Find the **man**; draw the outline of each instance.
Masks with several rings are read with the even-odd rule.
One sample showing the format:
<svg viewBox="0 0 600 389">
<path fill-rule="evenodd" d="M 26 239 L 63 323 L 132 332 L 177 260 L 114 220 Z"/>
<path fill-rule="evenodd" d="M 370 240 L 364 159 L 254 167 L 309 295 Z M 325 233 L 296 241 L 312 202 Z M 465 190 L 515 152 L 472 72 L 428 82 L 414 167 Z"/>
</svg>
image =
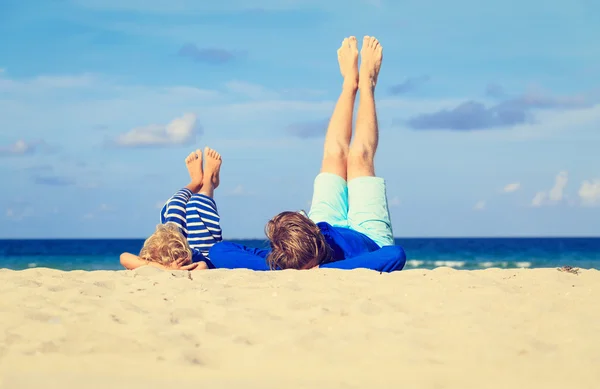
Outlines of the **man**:
<svg viewBox="0 0 600 389">
<path fill-rule="evenodd" d="M 338 52 L 338 61 L 343 79 L 342 90 L 333 113 L 326 133 L 321 171 L 315 180 L 312 204 L 308 216 L 298 212 L 282 212 L 269 221 L 266 227 L 266 234 L 270 241 L 271 250 L 258 250 L 227 242 L 216 243 L 210 250 L 210 267 L 225 268 L 245 267 L 257 270 L 278 269 L 309 269 L 317 267 L 325 267 L 351 269 L 361 267 L 384 271 L 402 270 L 406 257 L 402 248 L 394 245 L 391 222 L 387 202 L 384 179 L 375 176 L 374 159 L 378 143 L 378 128 L 374 95 L 382 60 L 382 45 L 373 37 L 365 36 L 361 50 L 361 64 L 359 72 L 357 42 L 355 37 L 345 38 Z M 358 92 L 360 93 L 355 134 L 351 144 L 354 103 Z"/>
</svg>

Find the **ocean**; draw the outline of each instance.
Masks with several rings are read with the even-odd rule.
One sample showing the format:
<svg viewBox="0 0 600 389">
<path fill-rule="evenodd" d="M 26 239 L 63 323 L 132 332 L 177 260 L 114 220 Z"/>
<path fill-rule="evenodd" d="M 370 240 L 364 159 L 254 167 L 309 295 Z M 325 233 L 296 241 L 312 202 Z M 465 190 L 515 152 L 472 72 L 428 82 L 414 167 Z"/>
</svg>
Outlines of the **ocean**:
<svg viewBox="0 0 600 389">
<path fill-rule="evenodd" d="M 600 269 L 600 238 L 397 238 L 396 243 L 404 247 L 408 258 L 405 269 L 425 268 L 429 269 L 444 266 L 460 269 L 509 268 L 539 268 L 569 266 Z M 119 254 L 125 251 L 134 253 L 138 253 L 143 243 L 143 239 L 82 239 L 72 240 L 0 240 L 0 267 L 16 270 L 38 267 L 44 267 L 65 270 L 120 270 Z M 260 240 L 234 240 L 234 242 L 253 247 L 265 247 L 267 242 Z"/>
</svg>

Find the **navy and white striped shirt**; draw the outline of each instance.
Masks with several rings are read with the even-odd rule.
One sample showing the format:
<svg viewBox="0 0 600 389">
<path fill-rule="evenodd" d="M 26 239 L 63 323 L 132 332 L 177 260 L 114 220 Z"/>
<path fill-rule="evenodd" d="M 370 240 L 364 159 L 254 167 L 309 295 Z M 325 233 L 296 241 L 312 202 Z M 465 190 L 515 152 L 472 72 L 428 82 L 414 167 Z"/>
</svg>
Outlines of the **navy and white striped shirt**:
<svg viewBox="0 0 600 389">
<path fill-rule="evenodd" d="M 208 258 L 209 249 L 216 243 L 222 241 L 222 231 L 220 225 L 220 218 L 215 201 L 211 198 L 202 194 L 193 194 L 188 188 L 183 188 L 170 198 L 163 207 L 161 211 L 161 224 L 174 223 L 180 228 L 182 233 L 186 238 L 193 251 L 193 261 L 197 262 Z"/>
</svg>

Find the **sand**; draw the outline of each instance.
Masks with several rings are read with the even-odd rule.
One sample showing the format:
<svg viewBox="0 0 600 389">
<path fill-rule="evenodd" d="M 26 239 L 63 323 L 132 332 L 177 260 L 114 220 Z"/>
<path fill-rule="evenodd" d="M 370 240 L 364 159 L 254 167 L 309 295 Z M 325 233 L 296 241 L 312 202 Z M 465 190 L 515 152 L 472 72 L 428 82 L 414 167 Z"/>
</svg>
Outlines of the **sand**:
<svg viewBox="0 0 600 389">
<path fill-rule="evenodd" d="M 600 384 L 600 271 L 583 269 L 579 275 L 560 272 L 555 269 L 457 271 L 447 268 L 381 274 L 365 270 L 346 271 L 330 270 L 267 272 L 215 270 L 199 272 L 169 272 L 147 267 L 132 271 L 66 272 L 48 269 L 0 270 L 0 388 L 207 388 L 545 388 L 598 388 Z"/>
</svg>

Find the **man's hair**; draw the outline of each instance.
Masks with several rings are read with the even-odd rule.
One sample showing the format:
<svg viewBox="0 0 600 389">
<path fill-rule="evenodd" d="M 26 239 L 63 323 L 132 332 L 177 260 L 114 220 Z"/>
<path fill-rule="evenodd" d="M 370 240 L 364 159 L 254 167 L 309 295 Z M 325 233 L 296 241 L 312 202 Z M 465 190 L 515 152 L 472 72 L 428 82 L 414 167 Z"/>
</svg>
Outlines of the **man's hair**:
<svg viewBox="0 0 600 389">
<path fill-rule="evenodd" d="M 168 265 L 180 259 L 187 258 L 191 263 L 192 254 L 188 242 L 181 232 L 178 226 L 172 223 L 158 225 L 155 232 L 145 241 L 143 247 L 140 252 L 139 256 L 142 260 L 159 263 L 164 265 Z"/>
<path fill-rule="evenodd" d="M 325 262 L 329 262 L 332 256 L 332 250 L 326 242 L 325 239 L 318 226 L 307 217 L 297 212 L 291 212 L 287 211 L 277 215 L 268 222 L 266 226 L 265 233 L 270 241 L 272 252 L 267 256 L 267 261 L 272 269 L 304 269 L 316 266 Z"/>
</svg>

